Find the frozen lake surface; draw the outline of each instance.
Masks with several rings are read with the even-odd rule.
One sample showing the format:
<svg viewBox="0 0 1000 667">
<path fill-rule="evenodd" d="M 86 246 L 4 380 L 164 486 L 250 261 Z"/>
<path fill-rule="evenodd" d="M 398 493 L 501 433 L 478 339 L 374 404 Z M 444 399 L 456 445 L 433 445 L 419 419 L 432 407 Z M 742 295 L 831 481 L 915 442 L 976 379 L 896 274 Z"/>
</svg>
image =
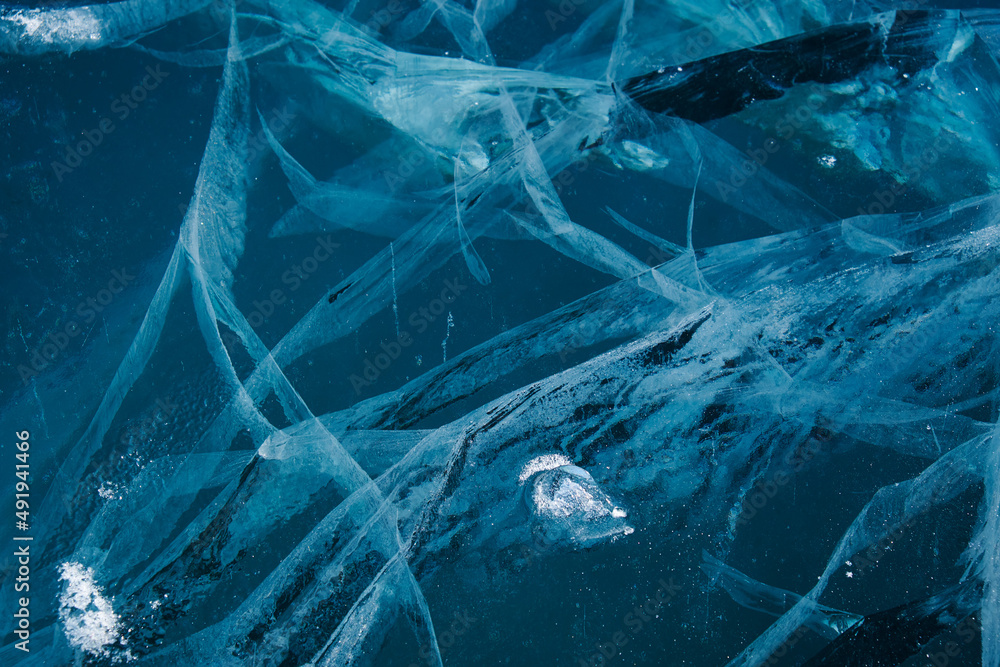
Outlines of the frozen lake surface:
<svg viewBox="0 0 1000 667">
<path fill-rule="evenodd" d="M 1000 297 L 1000 10 L 971 4 L 869 0 L 128 0 L 0 5 L 0 247 L 4 255 L 1 501 L 11 512 L 0 524 L 0 665 L 540 666 L 1000 666 Z"/>
</svg>

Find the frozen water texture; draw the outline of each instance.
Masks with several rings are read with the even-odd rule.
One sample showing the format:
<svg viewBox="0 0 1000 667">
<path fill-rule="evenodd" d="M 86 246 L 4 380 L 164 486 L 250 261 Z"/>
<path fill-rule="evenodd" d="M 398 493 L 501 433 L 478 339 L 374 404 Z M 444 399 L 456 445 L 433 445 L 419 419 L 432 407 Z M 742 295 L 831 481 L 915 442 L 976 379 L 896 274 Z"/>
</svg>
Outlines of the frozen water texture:
<svg viewBox="0 0 1000 667">
<path fill-rule="evenodd" d="M 80 222 L 58 226 L 52 270 L 84 264 L 82 283 L 101 275 L 88 233 L 102 226 L 143 266 L 143 278 L 98 318 L 103 329 L 64 349 L 24 385 L 4 384 L 4 420 L 32 423 L 32 652 L 0 648 L 3 663 L 188 665 L 576 664 L 617 634 L 643 596 L 661 606 L 621 663 L 759 666 L 788 653 L 790 664 L 898 664 L 964 636 L 963 660 L 1000 667 L 1000 433 L 997 429 L 996 323 L 1000 314 L 1000 12 L 925 9 L 857 1 L 562 2 L 428 0 L 386 3 L 244 0 L 236 3 L 129 0 L 71 7 L 0 9 L 0 51 L 9 67 L 65 70 L 140 58 L 170 65 L 170 104 L 157 174 L 185 175 L 183 216 L 156 195 L 139 218 L 128 172 L 107 176 L 131 212 L 92 221 L 70 184 L 4 210 L 2 243 L 72 209 Z M 64 94 L 33 97 L 11 85 L 4 92 L 3 132 L 52 132 L 48 147 L 65 142 Z M 13 303 L 8 348 L 59 339 L 35 313 Z M 125 121 L 86 164 L 114 170 Z M 22 304 L 54 293 L 23 260 Z M 0 572 L 0 605 L 15 609 L 14 566 Z M 8 167 L 12 189 L 37 168 L 38 157 Z M 17 620 L 5 613 L 0 628 L 10 640 Z"/>
<path fill-rule="evenodd" d="M 60 569 L 60 577 L 65 583 L 65 589 L 60 598 L 59 617 L 68 641 L 73 647 L 93 656 L 109 655 L 108 647 L 116 641 L 119 629 L 118 618 L 115 614 L 111 603 L 103 596 L 100 588 L 94 581 L 92 569 L 84 567 L 77 563 L 69 562 L 63 564 Z"/>
</svg>

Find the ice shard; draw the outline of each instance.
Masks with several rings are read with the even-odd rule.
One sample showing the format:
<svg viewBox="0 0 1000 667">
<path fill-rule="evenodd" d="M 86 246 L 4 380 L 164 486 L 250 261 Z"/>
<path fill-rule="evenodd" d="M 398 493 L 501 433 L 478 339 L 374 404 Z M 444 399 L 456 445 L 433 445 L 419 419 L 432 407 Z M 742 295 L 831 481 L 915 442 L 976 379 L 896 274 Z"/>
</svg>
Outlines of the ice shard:
<svg viewBox="0 0 1000 667">
<path fill-rule="evenodd" d="M 161 2 L 146 2 L 142 0 L 124 0 L 116 2 L 68 7 L 25 9 L 17 7 L 5 7 L 0 14 L 0 49 L 7 54 L 35 55 L 49 52 L 72 51 L 122 46 L 164 26 L 174 20 L 196 11 L 210 4 L 210 0 L 165 0 Z"/>
<path fill-rule="evenodd" d="M 1 248 L 6 260 L 0 417 L 7 431 L 1 492 L 11 510 L 0 533 L 0 663 L 32 665 L 728 665 L 1000 665 L 1000 452 L 997 323 L 1000 319 L 1000 11 L 891 1 L 361 0 L 126 1 L 0 9 Z"/>
</svg>

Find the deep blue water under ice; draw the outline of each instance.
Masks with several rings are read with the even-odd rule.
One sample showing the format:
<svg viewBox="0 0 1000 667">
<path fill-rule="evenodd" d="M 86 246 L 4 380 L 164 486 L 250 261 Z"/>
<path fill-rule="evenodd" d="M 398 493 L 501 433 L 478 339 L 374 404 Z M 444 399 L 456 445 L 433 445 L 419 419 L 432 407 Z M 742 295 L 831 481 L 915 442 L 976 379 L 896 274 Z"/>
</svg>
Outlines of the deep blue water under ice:
<svg viewBox="0 0 1000 667">
<path fill-rule="evenodd" d="M 1000 666 L 1000 120 L 1000 12 L 987 3 L 869 0 L 130 0 L 0 5 L 0 239 L 4 330 L 0 384 L 0 665 L 542 666 Z"/>
</svg>

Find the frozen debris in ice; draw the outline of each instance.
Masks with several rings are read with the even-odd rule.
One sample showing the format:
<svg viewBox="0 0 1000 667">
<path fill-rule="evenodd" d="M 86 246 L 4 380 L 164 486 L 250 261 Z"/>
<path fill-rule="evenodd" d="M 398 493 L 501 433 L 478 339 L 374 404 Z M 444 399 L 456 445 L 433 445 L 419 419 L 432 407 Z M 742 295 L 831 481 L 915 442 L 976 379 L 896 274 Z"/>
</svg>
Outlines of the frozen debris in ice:
<svg viewBox="0 0 1000 667">
<path fill-rule="evenodd" d="M 522 484 L 535 474 L 543 471 L 565 466 L 573 465 L 572 461 L 562 454 L 547 454 L 533 459 L 524 466 L 519 474 L 518 480 L 519 484 Z"/>
<path fill-rule="evenodd" d="M 66 562 L 59 567 L 60 579 L 64 583 L 59 606 L 59 617 L 67 639 L 73 647 L 94 656 L 110 657 L 109 647 L 118 640 L 120 631 L 119 620 L 109 600 L 104 597 L 101 587 L 96 584 L 93 570 L 75 562 Z"/>
<path fill-rule="evenodd" d="M 689 539 L 718 553 L 779 546 L 758 537 L 775 529 L 729 511 L 812 465 L 774 504 L 802 502 L 846 452 L 905 460 L 912 477 L 874 473 L 851 511 L 833 518 L 848 529 L 831 552 L 802 539 L 817 586 L 803 595 L 761 583 L 716 560 L 704 568 L 743 606 L 779 619 L 747 647 L 738 636 L 717 650 L 739 665 L 760 665 L 803 625 L 830 641 L 829 653 L 868 646 L 859 626 L 893 636 L 900 655 L 918 644 L 903 637 L 924 619 L 937 628 L 979 604 L 985 663 L 997 662 L 1000 622 L 995 424 L 995 321 L 1000 320 L 1000 198 L 995 116 L 997 14 L 926 11 L 876 15 L 866 2 L 568 3 L 573 22 L 525 35 L 529 50 L 512 59 L 496 47 L 540 6 L 512 0 L 390 2 L 377 31 L 359 26 L 361 3 L 348 2 L 346 14 L 311 0 L 243 0 L 232 22 L 221 9 L 157 30 L 203 2 L 131 1 L 65 9 L 0 12 L 0 49 L 19 58 L 144 41 L 142 53 L 187 67 L 225 68 L 191 200 L 156 293 L 139 308 L 133 345 L 114 354 L 102 400 L 71 426 L 37 425 L 78 435 L 52 445 L 56 467 L 36 523 L 45 558 L 62 565 L 57 630 L 68 636 L 35 664 L 115 660 L 117 648 L 158 664 L 379 664 L 414 646 L 440 666 L 435 627 L 450 600 L 434 577 L 475 575 L 510 584 L 520 549 L 544 535 L 553 560 L 594 547 L 638 554 L 634 531 L 668 545 L 682 523 Z M 963 596 L 859 616 L 822 605 L 826 586 L 854 587 L 841 565 L 892 532 L 961 498 L 981 499 L 981 522 L 971 530 Z M 247 165 L 253 106 L 268 109 L 273 96 L 293 98 L 303 118 L 293 157 L 265 122 L 262 133 L 278 163 L 251 180 Z M 170 437 L 155 440 L 141 459 L 113 435 L 144 399 L 160 394 L 185 402 Z M 362 363 L 367 340 L 381 341 L 380 376 L 365 401 L 344 390 L 342 364 Z M 441 296 L 439 318 L 422 339 L 406 312 Z M 11 98 L 4 123 L 42 122 L 31 103 Z M 280 271 L 315 261 L 308 283 L 289 291 Z M 919 213 L 878 211 L 901 192 L 903 185 Z M 282 218 L 267 235 L 249 201 Z M 61 408 L 41 381 L 24 395 Z M 698 594 L 680 614 L 709 619 Z M 211 32 L 177 47 L 170 41 L 204 28 Z M 456 321 L 464 323 L 459 354 L 449 336 Z M 938 158 L 907 170 L 930 145 Z M 319 269 L 337 243 L 351 250 Z M 928 581 L 954 575 L 935 562 Z M 442 364 L 422 363 L 441 343 Z M 969 183 L 950 184 L 957 165 Z M 168 150 L 163 166 L 183 170 Z M 778 143 L 752 144 L 761 131 Z"/>
<path fill-rule="evenodd" d="M 126 45 L 128 41 L 161 27 L 178 18 L 196 11 L 210 4 L 212 0 L 125 0 L 111 3 L 57 8 L 19 9 L 0 8 L 0 53 L 28 55 L 56 52 L 72 53 L 76 51 Z"/>
<path fill-rule="evenodd" d="M 539 530 L 549 539 L 581 547 L 586 547 L 615 536 L 633 532 L 633 528 L 625 522 L 626 512 L 615 504 L 600 488 L 588 472 L 574 465 L 564 465 L 537 473 L 530 483 L 530 492 L 526 490 L 526 497 Z"/>
<path fill-rule="evenodd" d="M 802 599 L 800 595 L 756 581 L 748 576 L 707 553 L 703 552 L 703 562 L 700 568 L 720 586 L 741 606 L 775 616 L 780 616 Z M 827 639 L 834 639 L 862 620 L 862 616 L 820 605 L 815 605 L 811 615 L 802 624 Z"/>
<path fill-rule="evenodd" d="M 951 47 L 955 36 L 961 29 L 957 13 L 952 22 L 940 24 L 937 15 L 931 12 L 907 16 L 907 20 L 896 21 L 896 11 L 867 20 L 831 26 L 746 49 L 709 57 L 701 60 L 632 78 L 621 83 L 621 89 L 644 107 L 654 112 L 671 114 L 697 122 L 704 122 L 734 114 L 755 103 L 779 98 L 792 86 L 807 82 L 833 84 L 852 79 L 868 69 L 886 63 L 901 73 L 912 75 L 943 60 L 952 59 Z M 934 25 L 940 31 L 931 38 L 926 28 Z M 944 48 L 947 55 L 938 52 Z"/>
<path fill-rule="evenodd" d="M 938 594 L 889 609 L 867 614 L 816 655 L 804 663 L 804 667 L 833 667 L 841 665 L 866 664 L 891 666 L 904 664 L 908 658 L 920 654 L 935 637 L 954 631 L 965 643 L 983 629 L 971 614 L 976 611 L 982 592 L 974 581 L 963 585 L 950 587 Z M 960 644 L 951 641 L 953 654 Z"/>
</svg>

